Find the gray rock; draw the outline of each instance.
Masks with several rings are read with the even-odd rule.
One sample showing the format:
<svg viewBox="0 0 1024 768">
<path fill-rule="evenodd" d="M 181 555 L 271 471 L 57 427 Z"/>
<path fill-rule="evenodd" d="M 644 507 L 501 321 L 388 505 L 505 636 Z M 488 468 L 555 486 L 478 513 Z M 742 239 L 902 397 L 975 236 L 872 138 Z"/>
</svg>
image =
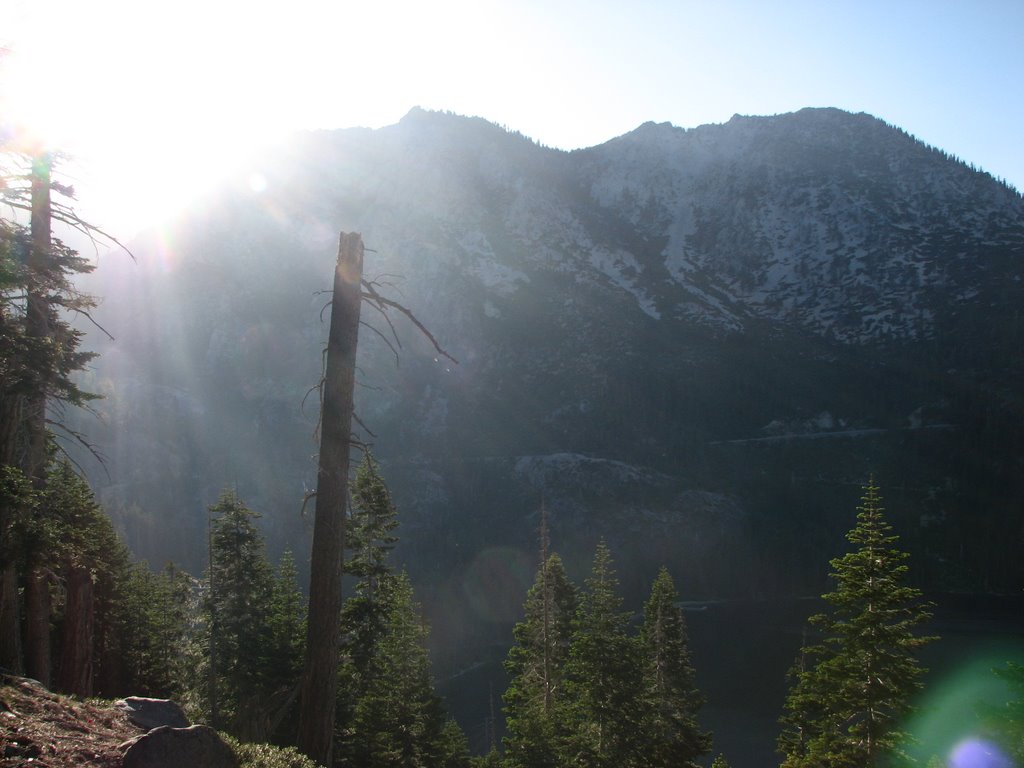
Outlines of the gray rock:
<svg viewBox="0 0 1024 768">
<path fill-rule="evenodd" d="M 127 713 L 131 722 L 147 730 L 163 726 L 168 726 L 174 728 L 188 728 L 191 724 L 178 704 L 170 700 L 139 697 L 128 697 L 115 703 L 116 707 Z"/>
<path fill-rule="evenodd" d="M 186 728 L 159 727 L 121 746 L 127 747 L 122 762 L 122 768 L 238 768 L 238 761 L 230 747 L 224 742 L 213 728 L 205 725 L 197 725 Z"/>
</svg>

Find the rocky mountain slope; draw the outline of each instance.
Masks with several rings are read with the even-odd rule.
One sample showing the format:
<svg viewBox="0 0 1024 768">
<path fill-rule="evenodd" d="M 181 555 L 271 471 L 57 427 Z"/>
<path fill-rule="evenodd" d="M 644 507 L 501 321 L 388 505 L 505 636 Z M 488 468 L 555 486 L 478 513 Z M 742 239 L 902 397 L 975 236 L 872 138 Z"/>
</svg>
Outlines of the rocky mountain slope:
<svg viewBox="0 0 1024 768">
<path fill-rule="evenodd" d="M 1024 416 L 1022 342 L 1024 202 L 1017 192 L 868 115 L 825 109 L 771 117 L 742 117 L 690 130 L 650 123 L 599 146 L 567 153 L 545 147 L 479 119 L 414 110 L 395 126 L 302 135 L 167 227 L 135 244 L 138 268 L 105 267 L 97 291 L 107 299 L 103 323 L 118 339 L 102 352 L 91 385 L 106 395 L 104 423 L 82 423 L 109 459 L 94 481 L 135 551 L 157 563 L 171 557 L 197 570 L 204 564 L 205 508 L 229 484 L 261 512 L 274 545 L 304 549 L 303 491 L 314 485 L 316 404 L 302 397 L 317 381 L 326 326 L 319 321 L 341 231 L 361 231 L 368 249 L 366 270 L 416 312 L 460 363 L 440 359 L 407 324 L 399 323 L 400 361 L 369 327 L 361 336 L 359 411 L 399 502 L 403 525 L 399 555 L 425 593 L 439 647 L 455 647 L 467 635 L 503 637 L 532 575 L 540 506 L 550 513 L 553 543 L 579 577 L 601 535 L 612 543 L 628 593 L 638 596 L 663 561 L 690 597 L 820 592 L 828 558 L 842 548 L 863 480 L 875 472 L 920 581 L 928 587 L 1000 590 L 1020 584 L 1020 513 L 1024 499 Z M 387 334 L 385 321 L 368 311 L 365 321 Z"/>
</svg>

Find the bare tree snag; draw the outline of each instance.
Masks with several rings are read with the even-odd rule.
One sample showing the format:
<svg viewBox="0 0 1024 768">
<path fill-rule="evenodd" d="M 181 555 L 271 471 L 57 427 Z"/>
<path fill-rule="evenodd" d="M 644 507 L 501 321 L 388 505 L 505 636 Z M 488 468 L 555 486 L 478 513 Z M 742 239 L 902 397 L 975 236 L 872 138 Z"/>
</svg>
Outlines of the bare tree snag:
<svg viewBox="0 0 1024 768">
<path fill-rule="evenodd" d="M 364 247 L 359 233 L 341 233 L 334 282 L 330 328 L 322 393 L 321 436 L 311 560 L 306 664 L 302 684 L 297 747 L 305 754 L 322 765 L 331 766 L 336 697 L 344 528 L 360 308 Z"/>
</svg>

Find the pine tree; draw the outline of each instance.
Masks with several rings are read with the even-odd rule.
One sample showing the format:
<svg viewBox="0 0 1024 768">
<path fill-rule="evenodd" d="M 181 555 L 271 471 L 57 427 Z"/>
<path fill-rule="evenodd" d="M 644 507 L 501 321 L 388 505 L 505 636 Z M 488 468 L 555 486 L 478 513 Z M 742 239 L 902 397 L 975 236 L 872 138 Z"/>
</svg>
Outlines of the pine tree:
<svg viewBox="0 0 1024 768">
<path fill-rule="evenodd" d="M 392 532 L 398 527 L 397 514 L 387 487 L 372 456 L 367 452 L 357 470 L 351 486 L 351 512 L 347 527 L 346 548 L 352 552 L 345 563 L 344 572 L 355 576 L 361 580 L 361 590 L 372 602 L 376 581 L 391 570 L 386 560 L 398 539 Z"/>
<path fill-rule="evenodd" d="M 430 768 L 434 766 L 468 764 L 464 739 L 458 739 L 434 691 L 426 647 L 427 632 L 413 598 L 412 588 L 406 575 L 385 575 L 379 581 L 379 601 L 385 609 L 383 632 L 373 647 L 362 683 L 362 693 L 351 706 L 351 718 L 336 735 L 336 765 L 358 766 L 362 768 Z"/>
<path fill-rule="evenodd" d="M 555 709 L 561 695 L 577 606 L 576 590 L 569 580 L 558 555 L 553 553 L 541 566 L 534 584 L 527 594 L 524 619 L 512 630 L 516 644 L 510 649 L 505 665 L 510 682 L 504 696 L 507 734 L 504 740 L 507 761 L 511 767 L 538 768 L 558 765 L 557 739 Z"/>
<path fill-rule="evenodd" d="M 262 740 L 266 732 L 261 720 L 266 702 L 266 680 L 267 654 L 272 642 L 269 615 L 273 585 L 272 572 L 265 558 L 263 540 L 255 524 L 259 514 L 249 509 L 232 491 L 225 491 L 212 507 L 210 570 L 208 574 L 206 608 L 210 665 L 210 708 L 214 726 L 227 730 L 243 740 Z"/>
<path fill-rule="evenodd" d="M 270 644 L 264 681 L 267 697 L 268 726 L 266 736 L 283 745 L 293 744 L 297 722 L 297 702 L 298 688 L 301 677 L 306 636 L 306 607 L 298 582 L 297 571 L 292 553 L 287 550 L 282 556 L 273 581 L 268 615 Z"/>
<path fill-rule="evenodd" d="M 358 580 L 354 588 L 354 595 L 345 602 L 342 613 L 341 655 L 345 663 L 355 665 L 351 671 L 356 677 L 364 675 L 367 661 L 382 631 L 384 618 L 384 609 L 379 596 L 379 581 L 390 573 L 388 557 L 398 539 L 393 532 L 398 526 L 397 513 L 391 500 L 390 494 L 373 458 L 368 453 L 358 468 L 352 484 L 352 502 L 348 527 L 347 548 L 350 554 L 344 565 L 344 572 L 355 576 Z M 339 698 L 350 697 L 354 692 L 341 690 Z M 354 681 L 349 681 L 350 689 Z"/>
<path fill-rule="evenodd" d="M 695 673 L 690 660 L 687 629 L 683 612 L 677 604 L 678 594 L 668 570 L 662 567 L 653 585 L 651 595 L 644 607 L 644 618 L 640 638 L 644 669 L 643 682 L 644 707 L 643 738 L 647 764 L 651 766 L 697 766 L 697 759 L 710 751 L 711 735 L 702 730 L 696 720 L 696 713 L 705 700 L 694 684 Z"/>
<path fill-rule="evenodd" d="M 76 216 L 67 205 L 50 199 L 53 190 L 70 198 L 72 190 L 51 178 L 54 155 L 13 135 L 0 138 L 0 199 L 8 211 L 20 210 L 29 214 L 29 227 L 0 217 L 0 468 L 18 467 L 36 490 L 44 489 L 53 444 L 47 418 L 56 403 L 84 404 L 95 397 L 80 389 L 74 375 L 94 356 L 79 349 L 83 334 L 67 321 L 65 312 L 76 312 L 87 316 L 94 300 L 76 291 L 71 282 L 73 275 L 92 271 L 92 265 L 50 233 L 54 218 L 84 233 L 102 233 Z M 50 626 L 52 622 L 51 567 L 41 550 L 23 549 L 17 561 L 8 554 L 21 543 L 10 539 L 17 517 L 25 511 L 22 503 L 0 496 L 0 665 L 16 670 L 24 670 L 47 685 L 51 678 Z M 77 596 L 88 590 L 80 573 L 75 582 Z M 19 593 L 18 576 L 25 578 L 25 588 Z M 19 639 L 24 634 L 24 650 Z"/>
<path fill-rule="evenodd" d="M 200 697 L 201 683 L 195 672 L 200 665 L 200 654 L 195 642 L 198 628 L 199 598 L 197 580 L 170 562 L 159 572 L 153 572 L 146 563 L 137 563 L 130 569 L 119 608 L 121 652 L 126 674 L 123 687 L 139 695 L 174 699 L 183 705 L 195 706 Z"/>
<path fill-rule="evenodd" d="M 361 464 L 352 485 L 352 513 L 348 523 L 350 556 L 344 570 L 360 578 L 341 612 L 341 657 L 339 661 L 333 764 L 369 768 L 433 766 L 468 768 L 469 758 L 465 737 L 455 722 L 448 718 L 434 691 L 426 645 L 428 633 L 413 598 L 412 587 L 405 573 L 392 574 L 387 558 L 396 541 L 397 513 L 375 462 L 368 455 Z"/>
<path fill-rule="evenodd" d="M 59 626 L 55 688 L 81 696 L 93 694 L 97 610 L 95 603 L 96 586 L 100 581 L 109 582 L 111 578 L 111 556 L 116 554 L 116 538 L 108 521 L 96 503 L 91 490 L 65 461 L 51 466 L 44 489 L 39 495 L 32 560 L 49 563 L 48 573 L 58 575 L 62 589 L 57 594 L 56 604 L 47 603 L 46 616 L 57 615 Z"/>
<path fill-rule="evenodd" d="M 610 768 L 645 764 L 640 752 L 643 715 L 641 708 L 641 668 L 638 643 L 628 632 L 629 615 L 621 610 L 622 602 L 616 593 L 618 583 L 607 546 L 602 541 L 597 548 L 592 571 L 580 600 L 566 672 L 565 695 L 559 704 L 559 728 L 563 729 L 562 762 L 597 768 Z"/>
<path fill-rule="evenodd" d="M 834 590 L 823 596 L 831 609 L 810 619 L 823 635 L 820 643 L 802 649 L 803 660 L 794 671 L 795 683 L 788 698 L 778 747 L 785 757 L 783 765 L 792 768 L 823 765 L 875 768 L 884 758 L 897 755 L 906 736 L 899 725 L 911 709 L 911 696 L 921 688 L 921 669 L 916 652 L 932 638 L 915 635 L 915 629 L 930 616 L 918 590 L 905 584 L 908 555 L 895 547 L 898 540 L 885 520 L 877 487 L 872 483 L 865 487 L 855 527 L 846 536 L 857 549 L 831 561 Z"/>
</svg>

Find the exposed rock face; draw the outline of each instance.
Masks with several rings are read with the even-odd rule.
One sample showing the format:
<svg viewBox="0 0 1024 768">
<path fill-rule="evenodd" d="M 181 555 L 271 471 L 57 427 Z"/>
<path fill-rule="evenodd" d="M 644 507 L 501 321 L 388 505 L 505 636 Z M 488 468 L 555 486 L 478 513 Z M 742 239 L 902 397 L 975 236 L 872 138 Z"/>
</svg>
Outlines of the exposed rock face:
<svg viewBox="0 0 1024 768">
<path fill-rule="evenodd" d="M 165 726 L 176 728 L 188 728 L 191 724 L 180 706 L 175 702 L 170 700 L 139 697 L 128 697 L 115 703 L 115 706 L 126 713 L 131 722 L 147 730 Z"/>
<path fill-rule="evenodd" d="M 214 729 L 204 725 L 198 725 L 185 728 L 159 727 L 123 746 L 127 746 L 122 768 L 220 768 L 237 768 L 238 762 L 230 747 L 223 741 Z"/>
</svg>

